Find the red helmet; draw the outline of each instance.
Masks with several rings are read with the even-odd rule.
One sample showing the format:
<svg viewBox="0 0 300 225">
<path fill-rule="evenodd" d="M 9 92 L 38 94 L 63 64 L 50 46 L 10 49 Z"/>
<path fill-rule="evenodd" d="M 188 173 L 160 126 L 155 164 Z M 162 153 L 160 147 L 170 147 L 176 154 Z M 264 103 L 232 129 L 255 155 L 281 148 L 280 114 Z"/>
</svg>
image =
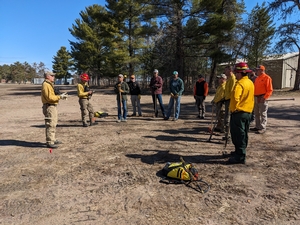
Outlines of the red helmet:
<svg viewBox="0 0 300 225">
<path fill-rule="evenodd" d="M 239 62 L 241 63 L 237 63 L 235 66 L 234 72 L 235 70 L 235 72 L 244 73 L 252 72 L 253 71 L 249 69 L 248 64 L 244 62 Z"/>
<path fill-rule="evenodd" d="M 90 79 L 88 74 L 84 73 L 85 74 L 80 75 L 80 79 L 83 81 L 89 81 L 89 79 Z"/>
</svg>

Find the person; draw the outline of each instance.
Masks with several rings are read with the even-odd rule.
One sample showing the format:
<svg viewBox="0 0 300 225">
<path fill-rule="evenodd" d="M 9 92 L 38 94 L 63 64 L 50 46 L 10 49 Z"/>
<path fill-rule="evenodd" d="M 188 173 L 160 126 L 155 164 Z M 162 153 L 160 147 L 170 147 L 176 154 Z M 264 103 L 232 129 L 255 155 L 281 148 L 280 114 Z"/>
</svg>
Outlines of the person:
<svg viewBox="0 0 300 225">
<path fill-rule="evenodd" d="M 248 77 L 248 73 L 252 71 L 248 67 L 247 63 L 241 62 L 235 65 L 235 73 L 237 81 L 233 90 L 231 94 L 230 103 L 229 109 L 231 114 L 230 119 L 230 129 L 232 142 L 235 146 L 235 150 L 232 155 L 227 162 L 229 164 L 245 164 L 246 158 L 246 150 L 248 143 L 248 132 L 250 124 L 251 113 L 253 109 L 254 105 L 254 86 L 252 81 Z"/>
<path fill-rule="evenodd" d="M 163 81 L 161 77 L 157 74 L 159 73 L 157 69 L 156 68 L 153 72 L 153 77 L 151 78 L 149 86 L 151 90 L 152 98 L 154 106 L 155 117 L 159 117 L 158 116 L 157 99 L 158 100 L 162 114 L 163 117 L 165 117 L 165 111 L 162 98 L 162 93 Z"/>
<path fill-rule="evenodd" d="M 62 142 L 56 139 L 56 128 L 58 120 L 58 116 L 57 107 L 58 104 L 60 99 L 64 99 L 68 98 L 66 93 L 60 94 L 55 94 L 54 87 L 55 73 L 54 73 L 50 71 L 46 71 L 44 74 L 45 79 L 42 85 L 41 95 L 41 99 L 43 104 L 42 110 L 45 117 L 45 125 L 46 131 L 45 129 L 46 139 L 46 144 L 48 148 L 57 148 L 59 143 L 60 145 Z"/>
<path fill-rule="evenodd" d="M 217 107 L 216 108 L 217 124 L 214 130 L 214 131 L 224 133 L 224 102 L 225 88 L 227 77 L 225 74 L 222 74 L 217 76 L 219 85 L 218 85 L 215 96 L 214 97 L 212 101 L 213 106 Z"/>
<path fill-rule="evenodd" d="M 194 98 L 196 100 L 196 104 L 198 111 L 198 118 L 203 119 L 205 118 L 205 110 L 206 112 L 205 101 L 206 97 L 208 94 L 208 85 L 201 74 L 200 74 L 196 83 L 193 90 Z"/>
<path fill-rule="evenodd" d="M 253 69 L 251 73 L 249 75 L 250 80 L 254 83 L 255 83 L 256 78 L 257 78 L 255 70 L 257 69 Z M 255 120 L 254 109 L 251 115 L 251 118 L 250 123 L 253 123 Z"/>
<path fill-rule="evenodd" d="M 173 121 L 177 121 L 179 117 L 180 111 L 180 103 L 181 97 L 183 93 L 184 89 L 184 84 L 182 79 L 178 77 L 178 73 L 179 72 L 175 71 L 173 73 L 173 79 L 170 79 L 169 87 L 170 89 L 170 97 L 167 114 L 166 115 L 164 119 L 167 120 L 168 120 L 171 114 L 173 106 L 174 106 L 174 99 L 175 101 L 175 106 L 174 111 L 175 109 Z"/>
<path fill-rule="evenodd" d="M 81 112 L 81 116 L 83 125 L 83 127 L 88 127 L 87 118 L 89 118 L 90 126 L 92 126 L 96 124 L 94 116 L 94 110 L 90 100 L 92 96 L 93 92 L 90 88 L 88 84 L 88 82 L 90 79 L 89 75 L 85 73 L 84 73 L 80 75 L 80 80 L 81 82 L 77 84 L 77 94 L 79 98 L 78 102 L 79 102 Z"/>
<path fill-rule="evenodd" d="M 130 77 L 130 81 L 128 83 L 129 88 L 131 97 L 131 101 L 133 109 L 133 114 L 130 116 L 136 116 L 136 107 L 138 110 L 138 115 L 141 116 L 142 116 L 142 113 L 140 104 L 141 94 L 141 90 L 139 85 L 137 81 L 136 83 L 135 75 L 131 75 Z"/>
<path fill-rule="evenodd" d="M 225 67 L 225 71 L 224 72 L 227 77 L 225 88 L 224 101 L 225 108 L 224 117 L 224 122 L 225 136 L 223 139 L 225 140 L 230 137 L 229 132 L 229 124 L 230 116 L 229 107 L 230 103 L 231 93 L 232 92 L 236 82 L 236 78 L 232 71 L 232 66 L 229 65 Z"/>
<path fill-rule="evenodd" d="M 127 95 L 129 92 L 129 87 L 127 83 L 123 81 L 124 77 L 122 74 L 119 74 L 118 77 L 118 82 L 115 84 L 114 89 L 114 90 L 117 95 L 116 99 L 117 99 L 118 114 L 118 118 L 117 122 L 126 122 L 127 120 Z M 123 115 L 121 111 L 123 106 Z"/>
<path fill-rule="evenodd" d="M 255 99 L 254 113 L 255 115 L 255 127 L 250 129 L 251 131 L 255 131 L 257 134 L 261 134 L 265 133 L 267 124 L 268 98 L 273 94 L 272 78 L 268 75 L 265 72 L 265 68 L 262 64 L 256 68 L 257 73 L 257 77 L 254 84 L 255 88 L 255 93 L 254 91 Z"/>
</svg>

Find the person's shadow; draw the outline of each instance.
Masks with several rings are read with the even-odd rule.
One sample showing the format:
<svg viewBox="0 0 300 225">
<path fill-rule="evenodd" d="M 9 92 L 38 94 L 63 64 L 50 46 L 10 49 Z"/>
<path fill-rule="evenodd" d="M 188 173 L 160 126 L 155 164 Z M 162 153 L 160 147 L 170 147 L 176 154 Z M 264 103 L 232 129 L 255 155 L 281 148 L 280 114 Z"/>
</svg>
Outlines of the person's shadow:
<svg viewBox="0 0 300 225">
<path fill-rule="evenodd" d="M 7 139 L 9 140 L 0 140 L 0 146 L 19 146 L 24 147 L 37 148 L 46 147 L 46 144 L 45 143 L 37 142 L 30 142 L 18 140 Z"/>
</svg>

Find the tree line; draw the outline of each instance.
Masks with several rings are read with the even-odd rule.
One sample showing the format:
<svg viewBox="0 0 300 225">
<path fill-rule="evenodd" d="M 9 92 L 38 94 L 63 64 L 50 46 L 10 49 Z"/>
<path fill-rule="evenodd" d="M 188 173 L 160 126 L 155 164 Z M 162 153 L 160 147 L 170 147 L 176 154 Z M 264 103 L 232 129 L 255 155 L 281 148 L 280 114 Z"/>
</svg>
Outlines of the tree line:
<svg viewBox="0 0 300 225">
<path fill-rule="evenodd" d="M 274 15 L 281 15 L 285 18 L 295 12 L 299 12 L 300 6 L 296 1 L 290 0 L 283 1 L 275 0 L 268 4 L 264 3 L 256 5 L 251 11 L 247 12 L 243 1 L 229 0 L 214 0 L 210 1 L 202 0 L 106 0 L 105 7 L 95 4 L 87 7 L 79 13 L 80 18 L 76 19 L 69 30 L 74 39 L 70 42 L 70 51 L 63 45 L 53 58 L 53 70 L 58 74 L 58 78 L 67 78 L 71 76 L 70 71 L 74 71 L 78 74 L 85 72 L 92 76 L 92 85 L 99 85 L 102 78 L 113 78 L 120 73 L 129 75 L 135 74 L 141 79 L 145 81 L 151 77 L 154 68 L 158 70 L 165 81 L 175 69 L 184 81 L 187 88 L 191 87 L 199 74 L 203 74 L 209 82 L 211 88 L 214 84 L 215 76 L 223 72 L 222 65 L 235 63 L 237 59 L 246 60 L 252 69 L 260 64 L 268 55 L 276 53 L 283 53 L 294 48 L 300 51 L 299 40 L 299 21 L 292 23 L 282 23 L 277 29 L 274 20 Z M 299 90 L 299 65 L 296 72 L 296 84 Z M 271 42 L 275 39 L 279 40 L 275 45 Z"/>
</svg>

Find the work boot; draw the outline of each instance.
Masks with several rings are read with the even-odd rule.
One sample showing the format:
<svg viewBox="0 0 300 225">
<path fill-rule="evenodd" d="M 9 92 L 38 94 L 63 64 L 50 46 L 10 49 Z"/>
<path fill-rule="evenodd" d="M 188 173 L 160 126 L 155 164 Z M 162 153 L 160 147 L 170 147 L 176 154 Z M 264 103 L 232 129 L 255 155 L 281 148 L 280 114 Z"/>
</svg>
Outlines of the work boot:
<svg viewBox="0 0 300 225">
<path fill-rule="evenodd" d="M 52 148 L 53 149 L 58 148 L 58 146 L 54 144 L 47 143 L 47 148 Z"/>
<path fill-rule="evenodd" d="M 234 157 L 230 157 L 229 160 L 225 163 L 229 165 L 232 164 L 245 164 L 245 158 L 244 160 L 240 160 L 233 156 Z"/>
<path fill-rule="evenodd" d="M 83 127 L 88 127 L 88 124 L 87 123 L 83 123 Z"/>
<path fill-rule="evenodd" d="M 155 117 L 158 117 L 158 112 L 159 111 L 155 112 Z"/>
<path fill-rule="evenodd" d="M 58 140 L 57 139 L 54 143 L 55 145 L 62 144 L 62 142 Z"/>
</svg>

